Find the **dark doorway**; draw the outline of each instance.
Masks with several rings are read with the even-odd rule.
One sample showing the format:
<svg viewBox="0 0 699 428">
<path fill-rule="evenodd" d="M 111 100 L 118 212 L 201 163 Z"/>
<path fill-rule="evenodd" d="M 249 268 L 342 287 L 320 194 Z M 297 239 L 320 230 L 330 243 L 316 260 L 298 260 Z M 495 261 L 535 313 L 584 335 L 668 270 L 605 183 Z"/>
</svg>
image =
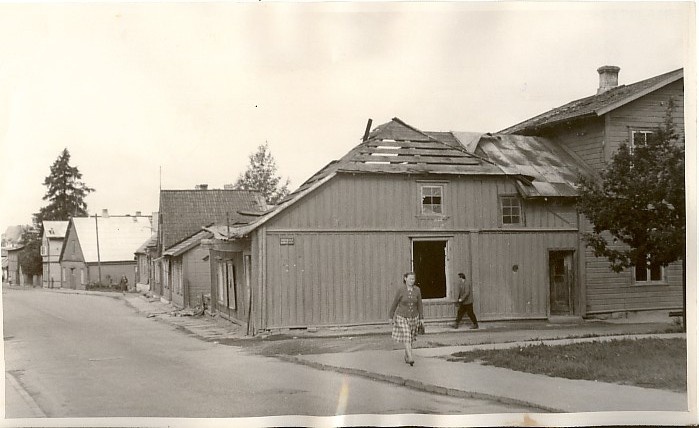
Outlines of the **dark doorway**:
<svg viewBox="0 0 699 428">
<path fill-rule="evenodd" d="M 573 257 L 573 251 L 568 250 L 566 251 L 549 251 L 549 267 L 550 289 L 550 311 L 552 315 L 569 315 L 573 313 L 573 286 L 574 280 Z"/>
<path fill-rule="evenodd" d="M 413 243 L 413 269 L 416 275 L 416 283 L 420 288 L 423 299 L 445 298 L 447 293 L 446 280 L 446 247 L 447 241 L 421 241 L 415 240 Z"/>
</svg>

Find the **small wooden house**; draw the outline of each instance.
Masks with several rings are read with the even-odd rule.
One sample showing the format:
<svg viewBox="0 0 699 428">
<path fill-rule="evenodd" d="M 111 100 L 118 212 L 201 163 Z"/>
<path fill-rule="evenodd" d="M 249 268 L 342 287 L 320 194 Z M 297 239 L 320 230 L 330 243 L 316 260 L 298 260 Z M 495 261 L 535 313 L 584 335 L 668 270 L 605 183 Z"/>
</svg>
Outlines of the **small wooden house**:
<svg viewBox="0 0 699 428">
<path fill-rule="evenodd" d="M 512 138 L 448 132 L 424 132 L 396 118 L 367 134 L 361 143 L 340 159 L 328 164 L 268 213 L 248 225 L 207 227 L 215 236 L 209 243 L 212 259 L 229 260 L 216 268 L 217 279 L 212 285 L 212 299 L 231 301 L 228 311 L 232 318 L 247 324 L 251 334 L 259 330 L 387 323 L 389 307 L 404 272 L 414 271 L 423 294 L 426 320 L 452 320 L 457 291 L 457 273 L 464 272 L 474 285 L 475 307 L 480 320 L 545 319 L 555 314 L 580 315 L 583 310 L 579 280 L 581 258 L 576 211 L 572 200 L 575 175 L 585 172 L 574 156 L 541 139 L 524 137 Z M 518 160 L 524 156 L 532 156 L 536 169 Z M 509 169 L 501 167 L 498 159 L 510 155 Z M 519 144 L 521 150 L 510 150 L 508 144 Z"/>
<path fill-rule="evenodd" d="M 58 288 L 62 287 L 62 272 L 59 261 L 61 250 L 69 221 L 45 221 L 42 223 L 43 231 L 41 239 L 41 252 L 43 269 L 42 284 L 43 288 Z"/>
<path fill-rule="evenodd" d="M 157 243 L 157 233 L 153 233 L 135 252 L 136 264 L 136 274 L 135 283 L 138 291 L 144 290 L 150 290 L 150 288 L 153 283 L 152 277 L 153 273 L 153 260 Z"/>
<path fill-rule="evenodd" d="M 628 85 L 618 85 L 619 67 L 605 66 L 599 68 L 599 87 L 597 94 L 565 104 L 501 131 L 502 133 L 544 137 L 558 146 L 574 154 L 594 171 L 602 171 L 623 142 L 631 147 L 645 141 L 646 137 L 663 124 L 670 105 L 675 105 L 670 112 L 676 131 L 684 138 L 684 81 L 682 68 Z M 643 261 L 634 268 L 618 273 L 611 272 L 607 259 L 595 257 L 590 248 L 581 253 L 583 259 L 581 277 L 585 290 L 584 296 L 585 304 L 584 312 L 587 316 L 641 311 L 681 309 L 683 304 L 682 275 L 681 261 L 667 266 L 649 266 Z M 582 218 L 581 232 L 591 230 L 591 225 Z"/>
<path fill-rule="evenodd" d="M 103 210 L 102 216 L 82 217 L 74 217 L 69 222 L 60 255 L 60 263 L 63 273 L 64 288 L 79 289 L 85 289 L 88 284 L 114 285 L 119 283 L 122 276 L 126 276 L 129 285 L 134 285 L 136 263 L 134 259 L 134 252 L 152 233 L 151 216 L 110 216 L 107 211 Z"/>
<path fill-rule="evenodd" d="M 217 223 L 235 225 L 253 218 L 247 212 L 260 213 L 266 206 L 264 199 L 256 192 L 246 190 L 218 189 L 209 189 L 204 185 L 199 185 L 195 190 L 161 190 L 160 195 L 158 234 L 156 249 L 157 259 L 157 266 L 151 291 L 179 307 L 192 307 L 201 304 L 202 295 L 209 295 L 211 287 L 211 277 L 209 251 L 201 247 L 201 241 L 211 237 L 209 232 L 203 231 L 203 227 Z"/>
</svg>

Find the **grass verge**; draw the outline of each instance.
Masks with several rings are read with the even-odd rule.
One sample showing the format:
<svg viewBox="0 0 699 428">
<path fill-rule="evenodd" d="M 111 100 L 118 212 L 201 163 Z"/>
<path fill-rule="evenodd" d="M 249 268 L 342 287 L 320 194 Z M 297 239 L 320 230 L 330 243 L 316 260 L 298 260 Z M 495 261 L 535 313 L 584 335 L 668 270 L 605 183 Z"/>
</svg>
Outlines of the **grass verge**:
<svg viewBox="0 0 699 428">
<path fill-rule="evenodd" d="M 467 362 L 480 362 L 484 364 L 525 372 L 565 378 L 591 380 L 682 392 L 686 392 L 686 341 L 682 339 L 630 339 L 563 345 L 549 345 L 541 344 L 502 350 L 480 350 L 453 354 L 448 361 Z"/>
</svg>

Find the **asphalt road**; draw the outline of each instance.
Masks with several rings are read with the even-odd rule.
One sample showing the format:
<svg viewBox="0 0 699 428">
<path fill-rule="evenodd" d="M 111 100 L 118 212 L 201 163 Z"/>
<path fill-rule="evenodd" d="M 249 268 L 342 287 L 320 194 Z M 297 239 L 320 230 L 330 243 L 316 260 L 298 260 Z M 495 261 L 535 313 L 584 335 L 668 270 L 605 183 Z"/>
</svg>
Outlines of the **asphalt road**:
<svg viewBox="0 0 699 428">
<path fill-rule="evenodd" d="M 485 400 L 465 399 L 426 393 L 386 383 L 314 369 L 247 352 L 241 348 L 199 340 L 167 324 L 149 319 L 131 309 L 122 299 L 102 296 L 57 293 L 39 289 L 3 289 L 5 362 L 7 374 L 13 378 L 5 387 L 21 388 L 21 395 L 32 399 L 46 417 L 183 417 L 206 418 L 291 415 L 331 416 L 341 414 L 469 414 L 527 412 L 531 410 Z M 7 400 L 6 418 L 30 417 L 21 406 L 13 407 L 13 400 Z"/>
</svg>

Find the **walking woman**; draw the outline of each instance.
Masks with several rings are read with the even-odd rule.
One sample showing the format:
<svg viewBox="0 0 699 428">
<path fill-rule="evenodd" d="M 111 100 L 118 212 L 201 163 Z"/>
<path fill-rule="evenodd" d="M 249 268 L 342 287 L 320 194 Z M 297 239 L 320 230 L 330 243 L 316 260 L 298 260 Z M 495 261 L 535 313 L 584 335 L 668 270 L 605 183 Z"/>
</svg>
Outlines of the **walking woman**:
<svg viewBox="0 0 699 428">
<path fill-rule="evenodd" d="M 397 292 L 389 312 L 389 315 L 393 324 L 392 334 L 392 338 L 398 342 L 404 344 L 405 350 L 405 362 L 413 367 L 414 361 L 412 350 L 412 344 L 416 339 L 418 328 L 423 322 L 423 309 L 421 293 L 419 287 L 415 286 L 415 274 L 412 272 L 408 272 L 403 275 L 403 280 L 404 286 L 400 287 Z"/>
</svg>

